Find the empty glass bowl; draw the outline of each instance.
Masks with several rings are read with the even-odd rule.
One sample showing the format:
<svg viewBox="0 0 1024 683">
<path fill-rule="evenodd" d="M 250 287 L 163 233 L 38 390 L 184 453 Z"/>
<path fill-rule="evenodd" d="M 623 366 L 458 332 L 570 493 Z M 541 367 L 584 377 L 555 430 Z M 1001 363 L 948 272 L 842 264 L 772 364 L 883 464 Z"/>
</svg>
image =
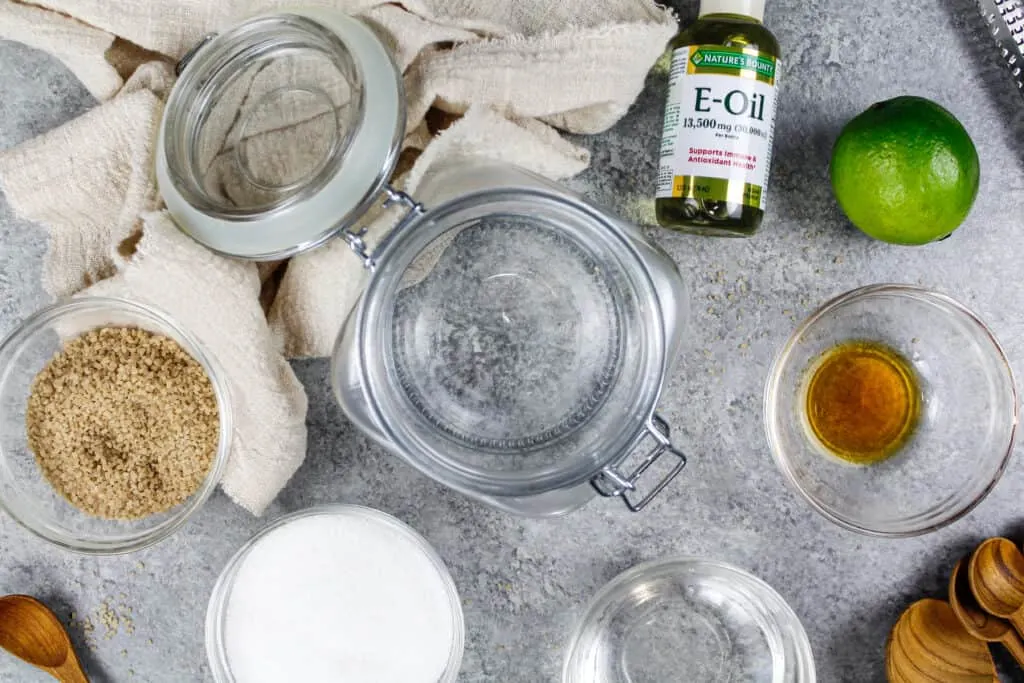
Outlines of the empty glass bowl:
<svg viewBox="0 0 1024 683">
<path fill-rule="evenodd" d="M 816 677 L 810 645 L 801 623 L 786 602 L 769 585 L 742 570 L 720 562 L 685 557 L 651 562 L 629 569 L 609 583 L 595 596 L 571 641 L 563 671 L 563 683 L 663 683 L 669 681 L 712 683 L 814 683 Z"/>
<path fill-rule="evenodd" d="M 36 535 L 61 547 L 88 554 L 115 554 L 139 550 L 166 538 L 182 526 L 212 493 L 220 479 L 227 460 L 232 430 L 227 387 L 221 369 L 193 336 L 165 314 L 150 307 L 120 299 L 94 297 L 74 300 L 45 308 L 28 319 L 0 343 L 0 506 L 21 525 Z M 212 382 L 220 413 L 220 435 L 214 460 L 203 484 L 184 502 L 169 511 L 130 521 L 110 520 L 90 516 L 74 507 L 55 491 L 43 476 L 27 441 L 25 416 L 33 379 L 62 347 L 62 342 L 102 327 L 136 327 L 172 338 L 201 365 Z"/>
<path fill-rule="evenodd" d="M 1013 375 L 1003 351 L 989 329 L 967 308 L 945 295 L 910 286 L 876 285 L 849 292 L 825 304 L 795 331 L 775 361 L 765 389 L 765 421 L 772 455 L 789 481 L 820 513 L 839 525 L 866 534 L 894 537 L 910 536 L 933 531 L 965 515 L 989 493 L 1005 469 L 1013 447 L 1018 407 Z M 899 353 L 915 373 L 919 389 L 920 413 L 911 435 L 893 455 L 874 464 L 857 466 L 826 454 L 810 430 L 806 416 L 808 375 L 827 351 L 850 340 L 881 344 Z"/>
</svg>

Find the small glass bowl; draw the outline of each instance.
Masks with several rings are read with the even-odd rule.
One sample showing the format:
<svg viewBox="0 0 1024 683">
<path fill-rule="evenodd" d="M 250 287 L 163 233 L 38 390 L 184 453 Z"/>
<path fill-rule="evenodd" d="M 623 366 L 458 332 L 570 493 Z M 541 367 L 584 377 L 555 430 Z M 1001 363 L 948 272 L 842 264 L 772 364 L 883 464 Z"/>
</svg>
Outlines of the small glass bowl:
<svg viewBox="0 0 1024 683">
<path fill-rule="evenodd" d="M 815 683 L 816 675 L 809 640 L 798 618 L 781 597 L 766 583 L 742 570 L 720 562 L 686 557 L 647 562 L 624 572 L 598 592 L 573 635 L 563 669 L 562 683 L 629 683 L 643 681 L 680 681 L 708 683 L 747 681 L 754 683 Z"/>
<path fill-rule="evenodd" d="M 457 679 L 461 666 L 465 642 L 465 625 L 461 601 L 455 584 L 443 560 L 424 538 L 409 526 L 392 516 L 369 507 L 347 504 L 317 506 L 285 515 L 267 525 L 242 546 L 229 561 L 216 582 L 208 605 L 205 630 L 206 651 L 214 679 L 217 683 L 234 683 L 236 679 L 231 670 L 227 648 L 226 623 L 229 604 L 239 572 L 257 545 L 269 535 L 287 525 L 303 519 L 319 516 L 336 516 L 362 523 L 372 523 L 408 543 L 423 555 L 437 571 L 437 576 L 445 587 L 451 612 L 453 637 L 448 660 L 444 672 L 436 683 L 454 683 Z M 366 586 L 364 590 L 373 591 L 387 590 L 381 586 Z M 397 649 L 401 643 L 395 643 Z"/>
<path fill-rule="evenodd" d="M 855 290 L 826 303 L 795 331 L 773 364 L 765 390 L 765 424 L 772 455 L 792 486 L 819 512 L 838 525 L 864 534 L 889 537 L 906 537 L 933 531 L 952 522 L 969 512 L 994 488 L 1012 453 L 1019 406 L 1011 368 L 996 338 L 974 314 L 950 297 L 920 288 L 900 285 L 876 285 Z M 920 391 L 920 413 L 913 434 L 893 456 L 863 467 L 827 455 L 807 427 L 805 406 L 808 374 L 823 354 L 837 345 L 851 340 L 883 344 L 901 354 L 916 374 Z"/>
<path fill-rule="evenodd" d="M 0 506 L 20 525 L 43 539 L 67 549 L 87 554 L 108 555 L 137 551 L 165 539 L 178 530 L 207 499 L 221 479 L 230 448 L 232 428 L 228 389 L 221 368 L 193 336 L 165 314 L 151 307 L 121 299 L 93 297 L 73 300 L 44 308 L 25 321 L 0 343 Z M 217 452 L 204 482 L 188 499 L 171 510 L 130 521 L 100 519 L 80 511 L 55 491 L 44 477 L 28 444 L 25 417 L 32 384 L 36 376 L 62 347 L 62 341 L 77 337 L 94 329 L 111 326 L 140 328 L 172 338 L 201 365 L 211 381 L 219 408 L 220 430 Z"/>
</svg>

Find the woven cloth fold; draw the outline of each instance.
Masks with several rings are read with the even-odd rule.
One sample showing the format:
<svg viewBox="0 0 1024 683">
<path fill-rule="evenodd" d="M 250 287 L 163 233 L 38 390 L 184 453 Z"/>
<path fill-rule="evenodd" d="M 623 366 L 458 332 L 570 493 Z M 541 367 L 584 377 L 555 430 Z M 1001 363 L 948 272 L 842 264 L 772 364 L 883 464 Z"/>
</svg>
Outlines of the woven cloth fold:
<svg viewBox="0 0 1024 683">
<path fill-rule="evenodd" d="M 149 301 L 186 323 L 224 364 L 239 406 L 232 459 L 222 486 L 235 500 L 258 515 L 303 461 L 305 399 L 284 357 L 328 355 L 343 321 L 357 300 L 367 279 L 361 264 L 340 240 L 278 266 L 237 263 L 210 254 L 175 232 L 161 205 L 152 174 L 155 138 L 165 98 L 174 81 L 171 65 L 203 36 L 256 14 L 287 9 L 295 0 L 36 0 L 30 5 L 0 0 L 0 38 L 21 41 L 52 54 L 71 69 L 101 104 L 82 117 L 0 155 L 0 185 L 15 212 L 42 225 L 50 235 L 42 286 L 54 297 L 103 292 Z M 554 179 L 569 177 L 587 168 L 587 151 L 563 139 L 558 132 L 593 133 L 607 129 L 625 113 L 642 88 L 647 72 L 677 28 L 672 13 L 649 0 L 344 0 L 305 0 L 301 5 L 333 8 L 362 18 L 390 49 L 404 75 L 408 115 L 404 147 L 414 160 L 393 182 L 412 192 L 434 165 L 469 155 L 505 160 Z M 289 127 L 247 131 L 246 144 L 265 160 L 303 154 L 318 123 L 315 113 Z M 370 235 L 378 239 L 392 226 L 395 217 L 381 213 L 371 218 Z M 229 148 L 227 142 L 208 160 L 214 177 Z M 428 122 L 433 110 L 450 123 L 440 135 Z M 271 90 L 275 83 L 253 79 L 249 89 Z M 135 254 L 118 252 L 121 244 L 133 244 L 141 231 Z M 129 74 L 119 53 L 128 54 L 138 67 Z M 227 194 L 244 191 L 224 183 Z"/>
<path fill-rule="evenodd" d="M 222 367 L 229 386 L 233 430 L 232 447 L 222 486 L 226 494 L 248 510 L 260 515 L 301 463 L 306 445 L 305 421 L 307 400 L 302 386 L 272 338 L 259 302 L 260 278 L 255 264 L 229 259 L 213 254 L 181 233 L 165 211 L 144 215 L 142 236 L 131 257 L 122 264 L 117 274 L 84 290 L 80 295 L 125 298 L 156 306 L 195 335 Z"/>
<path fill-rule="evenodd" d="M 9 0 L 0 0 L 0 39 L 18 41 L 51 54 L 62 61 L 76 76 L 95 98 L 103 101 L 114 95 L 122 85 L 122 80 L 116 70 L 105 58 L 105 53 L 114 43 L 114 35 L 66 16 Z"/>
</svg>

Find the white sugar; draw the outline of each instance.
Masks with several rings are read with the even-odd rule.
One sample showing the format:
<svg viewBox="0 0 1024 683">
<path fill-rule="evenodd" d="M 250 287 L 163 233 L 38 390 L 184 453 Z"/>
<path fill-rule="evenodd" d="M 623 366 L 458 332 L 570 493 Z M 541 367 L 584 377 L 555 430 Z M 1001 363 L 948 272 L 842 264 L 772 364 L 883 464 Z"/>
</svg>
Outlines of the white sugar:
<svg viewBox="0 0 1024 683">
<path fill-rule="evenodd" d="M 237 683 L 280 683 L 284 681 L 364 683 L 438 683 L 444 673 L 456 634 L 452 607 L 445 579 L 414 539 L 406 532 L 377 517 L 348 512 L 299 518 L 273 531 L 257 542 L 239 568 L 227 605 L 223 636 L 229 665 Z"/>
</svg>

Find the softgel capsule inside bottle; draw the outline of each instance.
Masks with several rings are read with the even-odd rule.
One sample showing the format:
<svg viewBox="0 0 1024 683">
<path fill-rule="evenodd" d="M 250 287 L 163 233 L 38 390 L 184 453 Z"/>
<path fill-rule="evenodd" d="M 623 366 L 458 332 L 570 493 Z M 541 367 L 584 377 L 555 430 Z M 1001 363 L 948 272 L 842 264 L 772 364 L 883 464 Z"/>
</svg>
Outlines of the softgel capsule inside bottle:
<svg viewBox="0 0 1024 683">
<path fill-rule="evenodd" d="M 727 236 L 750 236 L 759 229 L 765 212 L 774 127 L 781 50 L 774 35 L 762 24 L 766 0 L 702 0 L 698 21 L 671 40 L 672 60 L 661 147 L 656 204 L 657 220 L 663 227 L 696 234 Z"/>
</svg>

